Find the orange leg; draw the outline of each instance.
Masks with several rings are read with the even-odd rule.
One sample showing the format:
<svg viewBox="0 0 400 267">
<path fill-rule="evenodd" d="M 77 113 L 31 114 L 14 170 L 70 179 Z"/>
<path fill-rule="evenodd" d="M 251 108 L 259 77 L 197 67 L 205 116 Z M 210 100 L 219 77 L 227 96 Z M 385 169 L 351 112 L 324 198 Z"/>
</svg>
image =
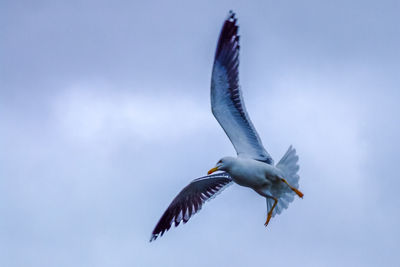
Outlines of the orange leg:
<svg viewBox="0 0 400 267">
<path fill-rule="evenodd" d="M 278 201 L 277 198 L 273 197 L 274 201 L 274 203 L 270 211 L 268 212 L 267 219 L 264 225 L 267 226 L 272 216 L 272 213 L 277 204 Z"/>
<path fill-rule="evenodd" d="M 303 198 L 304 194 L 297 189 L 291 186 L 286 180 L 281 178 L 281 181 L 287 184 L 290 188 L 292 190 L 301 198 Z"/>
</svg>

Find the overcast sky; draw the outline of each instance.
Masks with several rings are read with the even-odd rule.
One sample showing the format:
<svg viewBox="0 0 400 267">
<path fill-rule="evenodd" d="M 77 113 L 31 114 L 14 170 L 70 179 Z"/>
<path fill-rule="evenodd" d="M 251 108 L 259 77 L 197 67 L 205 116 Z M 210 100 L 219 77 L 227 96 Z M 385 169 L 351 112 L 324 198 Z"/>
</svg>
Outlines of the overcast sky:
<svg viewBox="0 0 400 267">
<path fill-rule="evenodd" d="M 0 266 L 14 267 L 29 266 L 291 266 L 398 266 L 398 251 L 400 244 L 399 156 L 400 114 L 400 2 L 396 0 L 372 1 L 322 1 L 318 0 L 244 1 L 3 1 L 0 6 Z M 303 200 L 297 199 L 280 215 L 273 218 L 267 229 L 263 226 L 267 213 L 265 200 L 249 189 L 234 184 L 209 203 L 185 225 L 172 229 L 155 242 L 148 243 L 152 229 L 174 196 L 191 180 L 204 175 L 222 157 L 236 153 L 210 111 L 209 88 L 213 57 L 220 28 L 230 8 L 234 10 L 239 18 L 241 41 L 240 81 L 248 111 L 266 148 L 277 162 L 291 143 L 300 155 L 300 189 L 305 195 Z"/>
</svg>

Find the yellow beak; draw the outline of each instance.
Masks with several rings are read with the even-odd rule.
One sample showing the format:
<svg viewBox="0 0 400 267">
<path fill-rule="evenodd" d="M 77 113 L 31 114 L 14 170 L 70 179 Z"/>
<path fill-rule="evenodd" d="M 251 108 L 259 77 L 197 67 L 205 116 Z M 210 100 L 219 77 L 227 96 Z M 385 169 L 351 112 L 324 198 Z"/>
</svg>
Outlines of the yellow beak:
<svg viewBox="0 0 400 267">
<path fill-rule="evenodd" d="M 218 167 L 215 167 L 213 168 L 208 171 L 208 175 L 209 175 L 214 172 L 217 171 L 218 171 Z"/>
</svg>

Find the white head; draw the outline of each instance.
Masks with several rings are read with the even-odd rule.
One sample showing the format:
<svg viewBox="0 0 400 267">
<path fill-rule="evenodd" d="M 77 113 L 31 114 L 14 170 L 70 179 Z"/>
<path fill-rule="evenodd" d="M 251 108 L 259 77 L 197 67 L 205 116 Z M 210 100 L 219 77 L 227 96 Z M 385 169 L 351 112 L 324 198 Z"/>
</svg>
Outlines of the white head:
<svg viewBox="0 0 400 267">
<path fill-rule="evenodd" d="M 216 166 L 208 171 L 208 174 L 210 174 L 216 171 L 222 170 L 220 171 L 225 171 L 229 172 L 231 168 L 236 160 L 236 158 L 232 157 L 223 157 L 217 162 Z"/>
</svg>

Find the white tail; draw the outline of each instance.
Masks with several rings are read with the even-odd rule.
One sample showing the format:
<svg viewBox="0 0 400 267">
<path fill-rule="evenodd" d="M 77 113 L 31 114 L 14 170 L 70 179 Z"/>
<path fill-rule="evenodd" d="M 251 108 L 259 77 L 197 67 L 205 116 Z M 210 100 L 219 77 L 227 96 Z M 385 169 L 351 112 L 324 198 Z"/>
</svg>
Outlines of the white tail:
<svg viewBox="0 0 400 267">
<path fill-rule="evenodd" d="M 291 146 L 290 146 L 287 151 L 275 167 L 279 168 L 283 172 L 284 176 L 283 178 L 292 186 L 295 188 L 299 188 L 299 176 L 297 173 L 299 169 L 299 165 L 297 163 L 299 158 L 296 154 L 296 150 Z M 295 192 L 289 188 L 286 184 L 282 183 L 275 183 L 271 188 L 271 193 L 278 198 L 278 202 L 272 214 L 272 218 L 276 214 L 280 214 L 283 210 L 288 208 L 289 203 L 294 200 Z M 267 198 L 267 208 L 269 211 L 274 202 L 274 199 Z"/>
<path fill-rule="evenodd" d="M 284 177 L 288 183 L 292 186 L 296 188 L 298 188 L 299 184 L 298 182 L 300 177 L 297 173 L 299 169 L 299 165 L 297 163 L 299 158 L 296 154 L 296 150 L 291 146 L 290 146 L 287 151 L 281 159 L 276 166 L 278 168 L 282 170 L 284 174 Z"/>
</svg>

